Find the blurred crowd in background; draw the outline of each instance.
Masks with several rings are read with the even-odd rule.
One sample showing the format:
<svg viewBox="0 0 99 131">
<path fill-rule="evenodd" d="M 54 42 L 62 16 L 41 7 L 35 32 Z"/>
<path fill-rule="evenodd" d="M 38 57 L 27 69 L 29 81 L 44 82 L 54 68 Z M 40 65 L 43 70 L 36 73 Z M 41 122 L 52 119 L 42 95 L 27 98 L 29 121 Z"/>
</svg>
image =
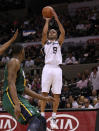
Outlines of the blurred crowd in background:
<svg viewBox="0 0 99 131">
<path fill-rule="evenodd" d="M 66 31 L 66 35 L 65 38 L 79 37 L 84 36 L 89 36 L 98 35 L 99 33 L 99 12 L 97 8 L 98 7 L 91 7 L 93 8 L 87 7 L 86 7 L 77 8 L 77 9 L 72 17 L 69 13 L 68 10 L 57 10 L 57 13 L 61 22 L 63 25 Z M 41 12 L 38 16 L 38 14 L 33 14 L 29 16 L 29 14 L 23 19 L 14 19 L 12 22 L 11 19 L 7 17 L 8 15 L 6 12 L 5 16 L 1 14 L 0 17 L 1 17 L 0 22 L 0 44 L 2 44 L 11 37 L 14 32 L 15 32 L 16 28 L 18 28 L 20 32 L 19 35 L 18 41 L 21 42 L 30 42 L 41 41 L 42 28 L 43 28 L 45 21 L 42 17 L 42 16 Z M 51 28 L 53 27 L 57 29 L 58 30 L 57 24 L 53 18 L 52 17 L 49 28 Z"/>
<path fill-rule="evenodd" d="M 86 43 L 86 46 L 81 45 L 77 46 L 72 45 L 65 49 L 66 45 L 64 44 L 63 43 L 62 50 L 63 64 L 65 65 L 82 64 L 98 63 L 99 61 L 99 44 L 93 42 L 90 42 Z M 27 46 L 25 48 L 25 59 L 23 63 L 23 67 L 27 68 L 32 67 L 43 67 L 44 63 L 44 54 L 42 50 L 43 50 L 42 45 L 40 44 L 35 45 L 37 44 L 33 45 Z M 10 52 L 10 47 L 4 54 L 4 55 L 0 57 L 0 67 L 3 68 L 4 68 L 5 65 L 11 57 Z"/>
<path fill-rule="evenodd" d="M 94 66 L 90 72 L 88 69 L 87 69 L 80 73 L 78 72 L 76 77 L 72 79 L 66 79 L 64 75 L 63 78 L 63 82 L 62 93 L 61 93 L 59 109 L 63 109 L 66 108 L 71 109 L 69 108 L 74 108 L 79 109 L 77 108 L 84 109 L 82 108 L 91 109 L 95 109 L 99 108 L 99 67 L 95 66 L 95 68 Z M 41 93 L 41 74 L 39 72 L 35 75 L 33 75 L 33 71 L 35 70 L 31 70 L 31 72 L 28 71 L 26 74 L 26 80 L 25 78 L 26 84 L 26 86 L 32 90 L 38 93 Z M 36 106 L 36 107 L 40 109 L 40 101 L 36 99 L 34 99 L 26 95 L 22 95 L 29 100 L 31 104 Z M 1 99 L 0 103 L 2 100 L 2 96 L 3 80 L 0 83 L 0 91 Z M 47 103 L 46 109 L 52 109 L 52 103 Z M 51 91 L 50 90 L 50 95 L 52 95 Z M 2 103 L 1 104 L 2 106 Z"/>
</svg>

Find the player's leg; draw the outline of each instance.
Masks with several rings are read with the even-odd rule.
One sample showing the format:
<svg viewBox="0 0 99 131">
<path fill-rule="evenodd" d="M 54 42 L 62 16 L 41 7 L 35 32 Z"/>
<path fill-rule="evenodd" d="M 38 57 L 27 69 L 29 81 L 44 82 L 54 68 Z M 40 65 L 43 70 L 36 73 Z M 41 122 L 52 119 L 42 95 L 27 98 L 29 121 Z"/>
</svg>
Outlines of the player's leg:
<svg viewBox="0 0 99 131">
<path fill-rule="evenodd" d="M 27 131 L 46 131 L 46 119 L 40 115 L 39 111 L 36 109 L 38 108 L 36 108 L 29 103 L 26 99 L 21 96 L 18 98 L 20 99 L 21 111 L 22 114 L 26 120 L 29 126 L 28 127 Z"/>
<path fill-rule="evenodd" d="M 31 119 L 29 123 L 29 127 L 28 125 L 27 131 L 39 131 L 40 124 L 40 120 L 36 117 L 35 117 L 31 118 Z"/>
<path fill-rule="evenodd" d="M 45 116 L 45 113 L 46 101 L 42 100 L 41 103 L 41 115 L 44 116 Z M 44 97 L 48 96 L 48 93 L 44 92 L 42 92 L 42 94 Z"/>
<path fill-rule="evenodd" d="M 60 100 L 60 94 L 53 94 L 55 102 L 54 100 L 53 105 L 53 109 L 51 123 L 50 124 L 52 129 L 57 129 L 56 120 L 56 115 L 59 104 Z"/>
<path fill-rule="evenodd" d="M 40 116 L 38 117 L 41 123 L 41 127 L 42 126 L 41 128 L 44 130 L 41 131 L 46 131 L 46 125 L 47 127 L 46 122 L 46 118 L 42 116 Z"/>
<path fill-rule="evenodd" d="M 54 100 L 53 105 L 52 119 L 51 125 L 54 127 L 52 128 L 56 127 L 55 123 L 56 115 L 58 108 L 60 100 L 60 96 L 62 87 L 62 72 L 61 68 L 58 68 L 54 69 L 54 79 L 52 85 L 52 91 L 54 98 L 55 102 Z"/>
<path fill-rule="evenodd" d="M 52 92 L 54 96 L 55 101 L 53 103 L 53 111 L 52 116 L 56 117 L 55 116 L 56 113 L 59 105 L 60 97 L 62 86 L 62 69 L 60 68 L 55 68 L 53 74 L 54 72 L 54 77 L 52 85 Z M 53 115 L 53 114 L 54 114 L 54 115 Z"/>
<path fill-rule="evenodd" d="M 48 97 L 48 95 L 52 81 L 51 72 L 50 68 L 49 68 L 45 66 L 43 69 L 42 76 L 41 85 L 42 89 L 41 93 L 42 91 L 42 95 L 46 97 L 47 95 Z M 45 116 L 45 112 L 46 102 L 47 101 L 41 100 L 41 115 L 44 116 Z"/>
<path fill-rule="evenodd" d="M 55 101 L 53 103 L 53 110 L 52 117 L 55 118 L 56 118 L 56 115 L 59 104 L 60 100 L 60 94 L 53 94 L 54 99 Z"/>
<path fill-rule="evenodd" d="M 46 119 L 42 117 L 37 109 L 38 108 L 36 108 L 29 103 L 25 98 L 18 94 L 18 99 L 19 97 L 21 111 L 20 116 L 18 120 L 18 122 L 21 124 L 25 124 L 23 125 L 28 124 L 29 124 L 30 128 L 31 126 L 35 128 L 29 131 L 46 131 Z M 4 109 L 14 117 L 15 117 L 14 112 L 14 103 L 12 99 L 9 91 L 7 91 L 3 97 L 3 101 Z M 32 122 L 32 125 L 30 124 L 30 120 L 34 120 Z M 36 123 L 38 124 L 35 124 Z"/>
<path fill-rule="evenodd" d="M 20 99 L 21 111 L 22 114 L 26 120 L 29 126 L 28 127 L 27 131 L 46 131 L 46 119 L 40 115 L 39 111 L 27 101 L 26 100 L 26 99 L 21 96 L 18 98 Z"/>
</svg>

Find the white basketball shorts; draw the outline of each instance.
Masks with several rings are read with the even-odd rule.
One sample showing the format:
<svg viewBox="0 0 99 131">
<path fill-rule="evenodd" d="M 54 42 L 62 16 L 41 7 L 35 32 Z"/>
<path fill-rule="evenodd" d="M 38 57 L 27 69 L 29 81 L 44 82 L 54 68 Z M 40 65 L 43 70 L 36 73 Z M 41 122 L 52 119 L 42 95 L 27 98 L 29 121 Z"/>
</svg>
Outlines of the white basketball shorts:
<svg viewBox="0 0 99 131">
<path fill-rule="evenodd" d="M 51 89 L 52 93 L 55 94 L 61 94 L 62 84 L 62 70 L 59 66 L 49 65 L 51 64 L 46 64 L 43 69 L 42 74 L 41 87 L 42 85 L 42 92 L 46 92 L 49 93 L 51 87 Z"/>
</svg>

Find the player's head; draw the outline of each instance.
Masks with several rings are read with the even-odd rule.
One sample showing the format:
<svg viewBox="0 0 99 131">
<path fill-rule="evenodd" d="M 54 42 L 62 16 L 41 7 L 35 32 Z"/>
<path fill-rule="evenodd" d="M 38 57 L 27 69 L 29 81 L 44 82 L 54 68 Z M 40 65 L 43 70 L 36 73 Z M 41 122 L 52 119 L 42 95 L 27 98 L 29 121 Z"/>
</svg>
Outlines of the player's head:
<svg viewBox="0 0 99 131">
<path fill-rule="evenodd" d="M 22 45 L 16 44 L 17 45 L 13 45 L 11 49 L 12 51 L 11 50 L 12 56 L 20 56 L 23 61 L 25 53 L 24 51 L 24 47 Z"/>
<path fill-rule="evenodd" d="M 57 31 L 54 29 L 50 29 L 48 33 L 48 39 L 51 40 L 56 40 L 58 35 L 57 36 Z"/>
</svg>

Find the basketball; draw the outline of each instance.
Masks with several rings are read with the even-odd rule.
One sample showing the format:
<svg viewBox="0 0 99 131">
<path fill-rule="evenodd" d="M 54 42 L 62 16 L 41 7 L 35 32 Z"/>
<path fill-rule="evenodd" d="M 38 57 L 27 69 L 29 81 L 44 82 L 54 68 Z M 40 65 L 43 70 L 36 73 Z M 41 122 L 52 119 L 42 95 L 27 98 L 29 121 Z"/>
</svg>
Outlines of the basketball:
<svg viewBox="0 0 99 131">
<path fill-rule="evenodd" d="M 42 9 L 42 13 L 43 17 L 48 18 L 52 18 L 53 14 L 52 12 L 53 8 L 51 6 L 47 6 Z"/>
</svg>

